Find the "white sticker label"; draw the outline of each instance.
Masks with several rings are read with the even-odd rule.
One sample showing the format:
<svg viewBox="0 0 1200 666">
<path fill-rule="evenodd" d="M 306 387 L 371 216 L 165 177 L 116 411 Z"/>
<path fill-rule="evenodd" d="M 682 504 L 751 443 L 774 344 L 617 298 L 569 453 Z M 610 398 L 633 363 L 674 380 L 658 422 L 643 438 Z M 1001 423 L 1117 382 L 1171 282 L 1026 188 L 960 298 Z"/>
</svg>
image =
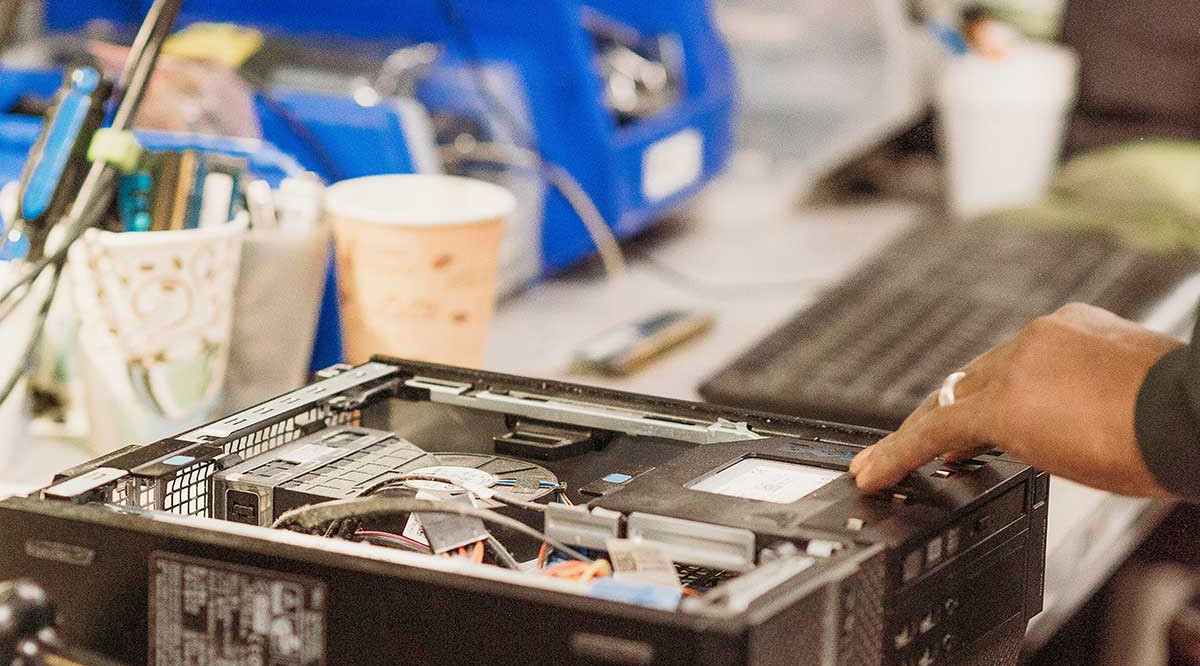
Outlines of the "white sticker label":
<svg viewBox="0 0 1200 666">
<path fill-rule="evenodd" d="M 613 569 L 613 577 L 617 579 L 656 585 L 679 587 L 681 583 L 673 562 L 654 544 L 638 542 L 627 539 L 607 539 L 606 546 Z"/>
<path fill-rule="evenodd" d="M 415 514 L 410 514 L 407 521 L 404 529 L 401 535 L 420 543 L 426 546 L 430 545 L 422 524 Z M 415 499 L 419 499 L 435 501 L 445 501 L 449 498 L 445 495 L 425 490 L 418 490 L 415 495 Z M 467 496 L 472 506 L 479 506 L 474 498 L 475 497 Z M 446 484 L 438 484 L 444 486 Z"/>
<path fill-rule="evenodd" d="M 429 543 L 423 528 L 415 514 L 410 514 L 405 527 L 401 535 L 406 537 L 428 547 Z"/>
<path fill-rule="evenodd" d="M 72 498 L 83 493 L 90 491 L 127 476 L 127 471 L 105 467 L 100 467 L 87 473 L 67 480 L 44 490 L 43 494 L 48 497 Z"/>
<path fill-rule="evenodd" d="M 703 162 L 703 136 L 693 128 L 688 128 L 651 144 L 643 154 L 642 173 L 642 190 L 644 198 L 651 202 L 662 200 L 697 182 L 702 174 Z"/>
<path fill-rule="evenodd" d="M 415 514 L 410 514 L 401 535 L 426 546 L 430 546 L 423 527 Z M 419 490 L 415 495 L 415 499 L 439 501 L 446 499 L 443 496 L 423 490 Z"/>
<path fill-rule="evenodd" d="M 692 485 L 691 489 L 717 494 L 776 503 L 789 504 L 802 498 L 842 476 L 843 472 L 793 463 L 764 459 L 746 458 Z"/>
</svg>

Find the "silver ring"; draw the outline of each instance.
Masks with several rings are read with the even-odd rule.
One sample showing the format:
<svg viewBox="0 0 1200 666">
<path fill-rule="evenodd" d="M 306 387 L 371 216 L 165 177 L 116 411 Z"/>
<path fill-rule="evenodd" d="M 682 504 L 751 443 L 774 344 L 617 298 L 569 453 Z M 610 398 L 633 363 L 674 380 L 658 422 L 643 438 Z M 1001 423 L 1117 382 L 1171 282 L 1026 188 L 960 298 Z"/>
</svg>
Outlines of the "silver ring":
<svg viewBox="0 0 1200 666">
<path fill-rule="evenodd" d="M 966 376 L 965 372 L 959 371 L 952 373 L 945 378 L 939 391 L 937 402 L 940 407 L 953 405 L 956 401 L 955 390 L 957 384 Z"/>
</svg>

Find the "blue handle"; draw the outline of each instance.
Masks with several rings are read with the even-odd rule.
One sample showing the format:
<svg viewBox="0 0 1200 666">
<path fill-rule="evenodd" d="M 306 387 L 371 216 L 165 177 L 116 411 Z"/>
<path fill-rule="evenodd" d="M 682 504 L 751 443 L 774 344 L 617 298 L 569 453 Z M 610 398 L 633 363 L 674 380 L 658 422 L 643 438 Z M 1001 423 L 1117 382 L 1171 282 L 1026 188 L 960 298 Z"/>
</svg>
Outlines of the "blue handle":
<svg viewBox="0 0 1200 666">
<path fill-rule="evenodd" d="M 37 160 L 30 172 L 30 176 L 20 197 L 20 218 L 27 220 L 36 220 L 44 214 L 51 204 L 65 168 L 75 149 L 92 104 L 91 95 L 95 93 L 101 80 L 100 74 L 91 67 L 80 67 L 72 71 L 61 99 L 49 125 L 45 130 L 45 141 L 40 152 L 30 158 Z"/>
</svg>

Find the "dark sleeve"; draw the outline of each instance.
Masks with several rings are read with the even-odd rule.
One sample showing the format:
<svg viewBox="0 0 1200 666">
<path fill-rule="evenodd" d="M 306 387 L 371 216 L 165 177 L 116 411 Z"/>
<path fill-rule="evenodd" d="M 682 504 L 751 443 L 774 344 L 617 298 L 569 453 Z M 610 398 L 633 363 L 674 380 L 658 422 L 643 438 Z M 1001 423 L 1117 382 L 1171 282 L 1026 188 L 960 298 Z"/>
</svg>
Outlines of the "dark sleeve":
<svg viewBox="0 0 1200 666">
<path fill-rule="evenodd" d="M 1179 348 L 1165 355 L 1150 369 L 1138 393 L 1135 415 L 1135 431 L 1142 456 L 1149 469 L 1163 487 L 1172 492 L 1188 498 L 1200 498 L 1200 371 L 1200 329 L 1193 333 L 1194 343 Z"/>
</svg>

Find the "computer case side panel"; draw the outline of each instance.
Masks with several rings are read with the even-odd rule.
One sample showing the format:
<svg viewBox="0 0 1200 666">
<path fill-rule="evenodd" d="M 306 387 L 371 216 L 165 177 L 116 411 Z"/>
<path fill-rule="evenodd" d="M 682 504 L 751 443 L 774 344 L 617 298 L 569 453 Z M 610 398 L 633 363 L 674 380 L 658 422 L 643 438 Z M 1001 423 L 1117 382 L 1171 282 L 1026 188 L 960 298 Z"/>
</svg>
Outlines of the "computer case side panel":
<svg viewBox="0 0 1200 666">
<path fill-rule="evenodd" d="M 1026 621 L 1042 611 L 1043 605 L 1045 570 L 1050 482 L 1050 475 L 1043 471 L 1038 470 L 1033 473 L 1033 481 L 1030 487 L 1029 511 L 1030 515 L 1031 546 L 1027 552 L 1025 616 Z"/>
<path fill-rule="evenodd" d="M 863 495 L 842 475 L 797 501 L 767 507 L 740 496 L 699 500 L 696 479 L 717 477 L 751 459 L 841 471 L 860 446 L 875 442 L 882 433 L 867 429 L 431 364 L 379 359 L 355 368 L 331 368 L 318 382 L 202 427 L 110 458 L 94 471 L 46 489 L 42 498 L 0 501 L 0 579 L 32 576 L 64 604 L 62 621 L 69 640 L 134 664 L 169 663 L 189 626 L 189 599 L 219 598 L 230 589 L 292 589 L 284 618 L 246 608 L 250 629 L 235 625 L 262 646 L 277 619 L 296 666 L 391 662 L 397 656 L 440 663 L 696 664 L 852 666 L 1001 664 L 1039 604 L 1045 537 L 1046 477 L 1017 460 L 988 454 L 953 466 L 934 461 L 885 494 Z M 592 432 L 596 446 L 579 461 L 545 462 L 576 491 L 575 502 L 619 514 L 607 534 L 705 545 L 680 553 L 682 563 L 738 572 L 668 612 L 600 598 L 601 591 L 452 558 L 433 558 L 349 541 L 264 529 L 287 507 L 318 500 L 286 497 L 300 477 L 367 451 L 344 433 L 409 442 L 422 455 L 490 455 L 495 437 L 516 431 L 522 420 Z M 753 538 L 753 567 L 718 566 L 704 557 L 737 529 Z M 581 489 L 631 460 L 650 466 L 627 477 L 628 485 L 593 499 Z M 211 630 L 192 639 L 215 650 Z M 343 467 L 362 475 L 366 459 Z M 233 581 L 222 588 L 204 588 L 208 580 Z M 546 532 L 571 536 L 546 520 Z M 647 498 L 647 483 L 664 493 Z"/>
<path fill-rule="evenodd" d="M 454 576 L 308 548 L 274 544 L 256 538 L 157 520 L 145 514 L 125 515 L 106 508 L 15 498 L 0 502 L 0 531 L 8 537 L 0 543 L 0 579 L 33 578 L 58 602 L 59 624 L 66 642 L 136 666 L 156 663 L 155 651 L 172 649 L 175 640 L 162 638 L 190 622 L 177 608 L 188 589 L 171 589 L 164 574 L 173 566 L 203 574 L 296 588 L 299 597 L 311 597 L 305 621 L 308 638 L 294 640 L 309 655 L 303 665 L 392 663 L 399 654 L 410 663 L 526 665 L 533 664 L 746 664 L 745 627 L 734 618 L 691 618 L 624 604 Z"/>
</svg>

